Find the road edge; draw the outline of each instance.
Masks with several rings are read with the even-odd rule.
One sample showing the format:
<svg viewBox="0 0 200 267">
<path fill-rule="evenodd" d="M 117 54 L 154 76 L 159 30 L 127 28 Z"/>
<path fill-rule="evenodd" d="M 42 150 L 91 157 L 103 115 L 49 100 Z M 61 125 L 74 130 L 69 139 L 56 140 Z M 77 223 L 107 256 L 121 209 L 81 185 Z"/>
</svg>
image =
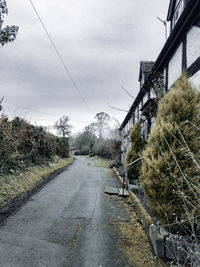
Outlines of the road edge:
<svg viewBox="0 0 200 267">
<path fill-rule="evenodd" d="M 9 203 L 7 205 L 0 209 L 0 225 L 2 225 L 10 215 L 18 211 L 30 198 L 32 196 L 37 192 L 41 190 L 47 183 L 54 179 L 57 175 L 61 173 L 71 166 L 74 162 L 75 161 L 75 157 L 74 157 L 72 162 L 70 163 L 66 166 L 55 170 L 51 173 L 43 178 L 43 179 L 39 181 L 29 189 L 25 192 L 21 194 L 15 198 Z"/>
<path fill-rule="evenodd" d="M 148 214 L 138 198 L 137 197 L 132 191 L 129 191 L 129 194 L 131 199 L 134 206 L 134 208 L 138 218 L 142 224 L 144 228 L 146 233 L 149 235 L 149 226 L 154 223 L 152 219 L 149 214 Z M 120 182 L 123 184 L 123 180 L 121 176 L 119 174 L 116 168 L 114 167 L 113 169 Z"/>
</svg>

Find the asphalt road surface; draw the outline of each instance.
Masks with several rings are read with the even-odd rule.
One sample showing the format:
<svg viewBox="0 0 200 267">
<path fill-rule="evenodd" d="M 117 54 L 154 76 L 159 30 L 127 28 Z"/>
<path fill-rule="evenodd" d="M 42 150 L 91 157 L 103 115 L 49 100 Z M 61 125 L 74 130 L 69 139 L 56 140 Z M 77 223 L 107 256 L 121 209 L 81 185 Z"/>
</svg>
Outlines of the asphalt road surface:
<svg viewBox="0 0 200 267">
<path fill-rule="evenodd" d="M 67 170 L 60 174 L 37 193 L 15 214 L 9 217 L 4 225 L 0 227 L 0 267 L 38 267 L 42 266 L 53 267 L 67 266 L 104 267 L 127 266 L 126 260 L 117 247 L 118 232 L 109 224 L 108 215 L 108 207 L 105 194 L 104 189 L 108 181 L 108 174 L 104 168 L 97 168 L 86 157 L 78 157 L 73 164 Z"/>
</svg>

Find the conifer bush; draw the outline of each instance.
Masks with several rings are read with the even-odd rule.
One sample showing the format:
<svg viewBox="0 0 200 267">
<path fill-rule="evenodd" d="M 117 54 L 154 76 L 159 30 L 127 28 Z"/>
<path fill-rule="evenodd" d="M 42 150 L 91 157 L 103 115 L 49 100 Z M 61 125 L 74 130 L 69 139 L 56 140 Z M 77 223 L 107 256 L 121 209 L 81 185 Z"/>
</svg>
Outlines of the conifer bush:
<svg viewBox="0 0 200 267">
<path fill-rule="evenodd" d="M 131 146 L 129 150 L 127 152 L 125 160 L 125 164 L 128 164 L 139 158 L 141 153 L 145 146 L 145 143 L 141 135 L 140 123 L 138 121 L 133 127 L 130 133 Z M 130 181 L 134 179 L 138 179 L 139 177 L 140 172 L 141 164 L 137 164 L 139 165 L 133 167 L 131 166 L 129 167 L 128 172 L 128 177 Z"/>
<path fill-rule="evenodd" d="M 159 103 L 157 115 L 154 126 L 151 131 L 146 148 L 142 154 L 142 165 L 140 179 L 145 194 L 148 200 L 150 209 L 153 215 L 157 217 L 161 224 L 165 225 L 169 225 L 172 231 L 179 231 L 185 227 L 190 227 L 189 220 L 196 217 L 195 224 L 199 221 L 200 210 L 198 205 L 200 197 L 200 177 L 199 173 L 200 168 L 199 164 L 200 160 L 200 92 L 193 87 L 189 82 L 186 76 L 183 75 L 168 92 Z"/>
</svg>

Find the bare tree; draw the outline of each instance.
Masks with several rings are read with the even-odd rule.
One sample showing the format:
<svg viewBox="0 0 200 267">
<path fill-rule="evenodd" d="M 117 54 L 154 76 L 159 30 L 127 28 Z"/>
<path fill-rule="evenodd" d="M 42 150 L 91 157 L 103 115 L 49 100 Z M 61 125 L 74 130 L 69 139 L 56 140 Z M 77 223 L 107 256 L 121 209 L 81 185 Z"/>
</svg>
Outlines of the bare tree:
<svg viewBox="0 0 200 267">
<path fill-rule="evenodd" d="M 94 136 L 95 136 L 96 128 L 96 123 L 93 123 L 89 124 L 89 125 L 85 127 L 85 131 L 89 134 L 87 135 Z"/>
<path fill-rule="evenodd" d="M 60 135 L 61 134 L 63 137 L 68 136 L 69 136 L 71 132 L 72 126 L 68 123 L 70 120 L 68 116 L 66 115 L 64 116 L 63 116 L 56 122 L 54 126 Z"/>
<path fill-rule="evenodd" d="M 102 139 L 103 137 L 103 133 L 106 127 L 109 120 L 110 120 L 110 116 L 107 113 L 103 112 L 99 112 L 101 113 L 97 113 L 95 117 L 95 119 L 98 121 L 95 123 L 98 134 L 99 139 Z"/>
</svg>

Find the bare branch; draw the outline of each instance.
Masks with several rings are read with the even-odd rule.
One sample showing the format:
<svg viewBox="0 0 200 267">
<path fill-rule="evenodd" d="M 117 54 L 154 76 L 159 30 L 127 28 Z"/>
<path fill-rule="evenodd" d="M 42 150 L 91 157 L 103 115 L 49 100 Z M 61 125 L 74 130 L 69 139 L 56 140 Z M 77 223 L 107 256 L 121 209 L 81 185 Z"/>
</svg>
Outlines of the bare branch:
<svg viewBox="0 0 200 267">
<path fill-rule="evenodd" d="M 128 113 L 128 111 L 126 110 L 120 109 L 112 106 L 108 103 L 107 102 L 108 107 L 109 107 L 116 110 Z"/>
<path fill-rule="evenodd" d="M 0 101 L 0 106 L 2 102 L 3 102 L 4 98 L 4 97 L 4 95 Z"/>
<path fill-rule="evenodd" d="M 3 108 L 2 105 L 1 105 L 4 99 L 4 97 L 2 97 L 2 99 L 0 101 L 0 112 Z"/>
<path fill-rule="evenodd" d="M 113 119 L 120 128 L 120 123 L 119 122 L 116 118 L 112 117 L 111 119 Z"/>
<path fill-rule="evenodd" d="M 135 99 L 135 97 L 130 94 L 122 85 L 121 87 L 131 98 Z"/>
</svg>

